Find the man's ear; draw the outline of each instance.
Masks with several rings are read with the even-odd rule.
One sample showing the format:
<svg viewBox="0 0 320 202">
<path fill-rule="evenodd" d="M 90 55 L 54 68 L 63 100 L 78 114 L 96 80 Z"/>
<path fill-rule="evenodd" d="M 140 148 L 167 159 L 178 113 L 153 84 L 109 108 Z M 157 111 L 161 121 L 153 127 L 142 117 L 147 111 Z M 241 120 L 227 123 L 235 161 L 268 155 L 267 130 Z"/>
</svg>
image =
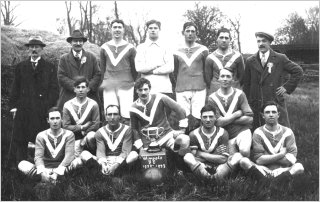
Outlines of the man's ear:
<svg viewBox="0 0 320 202">
<path fill-rule="evenodd" d="M 49 123 L 49 118 L 45 119 L 47 120 L 47 123 Z"/>
<path fill-rule="evenodd" d="M 73 90 L 76 94 L 76 89 L 77 88 L 73 87 Z"/>
<path fill-rule="evenodd" d="M 263 113 L 260 112 L 261 117 L 263 117 Z"/>
</svg>

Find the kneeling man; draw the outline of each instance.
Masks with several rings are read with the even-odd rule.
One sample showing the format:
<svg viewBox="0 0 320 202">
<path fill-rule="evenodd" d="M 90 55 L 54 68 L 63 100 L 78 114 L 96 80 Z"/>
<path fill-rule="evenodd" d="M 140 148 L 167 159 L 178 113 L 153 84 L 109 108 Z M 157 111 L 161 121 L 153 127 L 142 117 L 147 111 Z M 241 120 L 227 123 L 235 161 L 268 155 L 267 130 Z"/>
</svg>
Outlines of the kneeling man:
<svg viewBox="0 0 320 202">
<path fill-rule="evenodd" d="M 82 162 L 80 158 L 75 159 L 74 154 L 75 135 L 71 131 L 61 128 L 62 119 L 61 118 L 61 113 L 57 107 L 54 107 L 48 110 L 48 118 L 47 120 L 50 126 L 50 128 L 46 130 L 39 133 L 36 138 L 35 149 L 35 157 L 34 159 L 35 165 L 29 162 L 24 160 L 19 163 L 18 168 L 21 172 L 32 178 L 36 178 L 36 179 L 41 177 L 41 181 L 46 182 L 50 182 L 55 183 L 58 176 L 64 175 L 66 173 L 82 165 Z"/>
<path fill-rule="evenodd" d="M 63 124 L 64 128 L 72 131 L 75 135 L 76 142 L 75 143 L 75 156 L 79 157 L 82 151 L 86 149 L 94 153 L 96 149 L 96 145 L 94 137 L 96 129 L 98 131 L 100 120 L 99 107 L 96 101 L 87 97 L 87 95 L 90 91 L 89 86 L 89 82 L 84 76 L 76 77 L 74 84 L 74 90 L 76 97 L 68 101 L 64 104 L 63 111 Z"/>
<path fill-rule="evenodd" d="M 293 175 L 299 174 L 304 172 L 304 168 L 302 164 L 297 162 L 296 155 L 297 157 L 297 148 L 293 132 L 290 128 L 280 125 L 278 121 L 280 115 L 277 104 L 272 101 L 268 101 L 262 108 L 262 116 L 266 124 L 258 128 L 254 131 L 253 138 L 253 159 L 255 163 L 251 162 L 248 158 L 241 159 L 240 166 L 245 170 L 250 172 L 248 174 L 260 180 L 268 176 L 278 178 L 276 179 L 283 180 L 288 179 Z"/>
<path fill-rule="evenodd" d="M 87 151 L 82 151 L 81 156 L 82 160 L 87 163 L 96 159 L 101 167 L 102 174 L 107 175 L 111 175 L 119 173 L 129 169 L 128 165 L 137 160 L 138 156 L 136 152 L 132 153 L 131 151 L 132 147 L 132 131 L 130 127 L 124 124 L 120 123 L 120 119 L 121 119 L 119 106 L 115 105 L 109 105 L 106 109 L 106 115 L 107 125 L 100 128 L 95 134 L 96 144 L 97 142 L 96 158 L 91 154 Z"/>
</svg>

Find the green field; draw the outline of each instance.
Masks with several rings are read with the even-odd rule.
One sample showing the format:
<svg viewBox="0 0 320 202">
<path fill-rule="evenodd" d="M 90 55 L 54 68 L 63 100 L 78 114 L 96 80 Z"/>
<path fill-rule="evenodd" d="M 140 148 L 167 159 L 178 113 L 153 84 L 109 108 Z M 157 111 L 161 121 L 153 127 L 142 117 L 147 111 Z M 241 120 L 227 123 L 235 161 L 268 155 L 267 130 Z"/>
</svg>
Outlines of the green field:
<svg viewBox="0 0 320 202">
<path fill-rule="evenodd" d="M 268 183 L 265 187 L 261 187 L 245 177 L 242 172 L 234 173 L 232 177 L 221 183 L 199 181 L 196 177 L 188 173 L 184 175 L 175 171 L 165 179 L 163 184 L 157 185 L 151 185 L 147 184 L 133 176 L 125 176 L 122 178 L 116 178 L 101 176 L 97 171 L 90 174 L 88 169 L 84 168 L 75 173 L 73 177 L 69 177 L 61 182 L 54 188 L 52 196 L 49 200 L 171 200 L 270 200 L 298 200 L 319 201 L 319 86 L 317 82 L 310 82 L 301 84 L 292 95 L 287 97 L 288 103 L 288 109 L 292 128 L 295 134 L 298 148 L 298 161 L 304 165 L 305 169 L 305 174 L 293 178 L 288 185 L 283 186 L 279 186 L 272 182 Z M 4 165 L 9 143 L 9 137 L 11 134 L 11 122 L 7 106 L 3 105 L 6 101 L 6 97 L 2 97 L 2 124 L 1 129 L 2 145 L 1 200 L 38 200 L 33 188 L 35 183 L 18 175 L 17 173 L 8 170 Z"/>
</svg>

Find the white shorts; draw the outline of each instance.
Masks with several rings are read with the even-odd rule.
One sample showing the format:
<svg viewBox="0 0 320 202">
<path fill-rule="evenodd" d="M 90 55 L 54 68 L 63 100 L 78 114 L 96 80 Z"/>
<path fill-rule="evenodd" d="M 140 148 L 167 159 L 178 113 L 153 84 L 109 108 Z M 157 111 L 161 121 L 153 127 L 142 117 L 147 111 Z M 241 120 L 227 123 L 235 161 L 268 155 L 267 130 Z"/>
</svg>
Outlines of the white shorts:
<svg viewBox="0 0 320 202">
<path fill-rule="evenodd" d="M 128 89 L 121 89 L 121 88 L 110 90 L 104 90 L 103 93 L 104 109 L 104 111 L 106 107 L 110 105 L 116 105 L 120 106 L 120 110 L 121 116 L 128 119 L 130 118 L 130 114 L 129 110 L 133 102 L 133 99 L 134 87 L 132 87 Z"/>
<path fill-rule="evenodd" d="M 250 149 L 251 146 L 252 136 L 250 129 L 247 129 L 238 134 L 235 138 L 229 140 L 228 142 L 229 152 L 230 156 L 237 152 L 239 152 L 240 147 L 247 147 L 247 149 Z"/>
<path fill-rule="evenodd" d="M 201 118 L 200 114 L 202 114 L 200 112 L 202 108 L 205 104 L 206 96 L 206 89 L 198 91 L 192 91 L 176 92 L 176 98 L 177 102 L 186 112 L 186 116 L 188 116 L 190 114 L 196 118 L 199 119 Z"/>
</svg>

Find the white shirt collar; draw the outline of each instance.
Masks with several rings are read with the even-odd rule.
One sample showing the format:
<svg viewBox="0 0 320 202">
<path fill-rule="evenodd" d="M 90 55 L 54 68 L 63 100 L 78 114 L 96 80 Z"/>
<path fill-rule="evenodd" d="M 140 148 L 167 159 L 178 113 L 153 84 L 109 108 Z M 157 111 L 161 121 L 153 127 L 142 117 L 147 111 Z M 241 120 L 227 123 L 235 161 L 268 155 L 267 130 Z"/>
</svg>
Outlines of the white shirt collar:
<svg viewBox="0 0 320 202">
<path fill-rule="evenodd" d="M 147 44 L 145 45 L 151 46 L 153 44 L 158 45 L 156 46 L 160 47 L 161 43 L 160 44 L 159 38 L 155 41 L 153 41 L 148 38 L 147 38 L 145 42 Z"/>
<path fill-rule="evenodd" d="M 79 53 L 79 56 L 81 59 L 82 55 L 82 49 Z M 74 57 L 76 56 L 76 52 L 72 49 L 72 50 Z"/>
<path fill-rule="evenodd" d="M 36 58 L 38 59 L 33 60 L 32 56 L 30 61 L 33 62 L 39 63 L 37 62 L 42 58 L 40 57 Z"/>
<path fill-rule="evenodd" d="M 266 53 L 264 53 L 266 61 L 268 59 L 270 54 L 270 50 L 268 50 Z M 259 51 L 259 56 L 261 60 L 263 53 Z"/>
</svg>

